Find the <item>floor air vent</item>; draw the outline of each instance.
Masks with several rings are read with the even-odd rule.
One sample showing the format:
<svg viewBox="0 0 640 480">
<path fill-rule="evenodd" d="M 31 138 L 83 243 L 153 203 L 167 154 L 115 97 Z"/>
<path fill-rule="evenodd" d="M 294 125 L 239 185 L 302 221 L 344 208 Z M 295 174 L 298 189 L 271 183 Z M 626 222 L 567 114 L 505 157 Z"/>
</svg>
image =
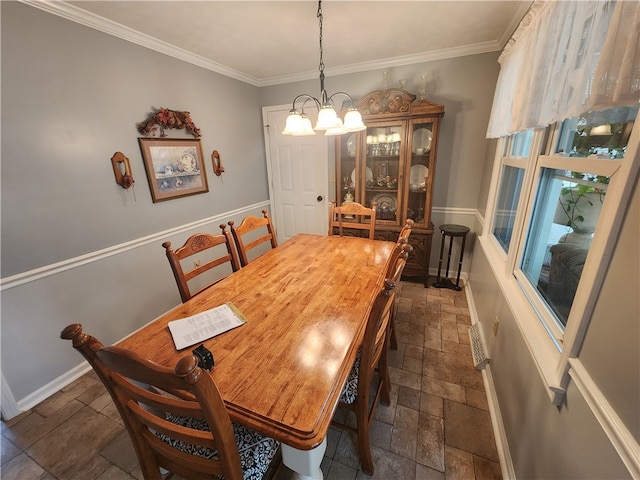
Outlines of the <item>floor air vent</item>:
<svg viewBox="0 0 640 480">
<path fill-rule="evenodd" d="M 474 366 L 477 370 L 483 370 L 490 360 L 487 355 L 485 347 L 481 337 L 480 328 L 479 323 L 474 323 L 469 329 L 469 334 Z"/>
</svg>

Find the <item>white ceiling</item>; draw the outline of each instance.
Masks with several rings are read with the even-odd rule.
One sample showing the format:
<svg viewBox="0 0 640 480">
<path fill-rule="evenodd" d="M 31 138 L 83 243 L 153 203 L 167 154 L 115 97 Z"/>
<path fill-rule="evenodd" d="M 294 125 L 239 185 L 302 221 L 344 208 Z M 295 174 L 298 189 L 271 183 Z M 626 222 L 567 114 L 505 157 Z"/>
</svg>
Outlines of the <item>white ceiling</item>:
<svg viewBox="0 0 640 480">
<path fill-rule="evenodd" d="M 305 79 L 317 78 L 319 58 L 319 27 L 316 15 L 317 3 L 312 1 L 74 1 L 43 3 L 35 0 L 24 0 L 29 4 L 200 65 L 258 86 L 270 85 Z M 353 1 L 325 0 L 322 5 L 325 74 L 328 76 L 501 50 L 528 9 L 531 1 L 486 1 L 480 0 L 458 1 Z"/>
</svg>

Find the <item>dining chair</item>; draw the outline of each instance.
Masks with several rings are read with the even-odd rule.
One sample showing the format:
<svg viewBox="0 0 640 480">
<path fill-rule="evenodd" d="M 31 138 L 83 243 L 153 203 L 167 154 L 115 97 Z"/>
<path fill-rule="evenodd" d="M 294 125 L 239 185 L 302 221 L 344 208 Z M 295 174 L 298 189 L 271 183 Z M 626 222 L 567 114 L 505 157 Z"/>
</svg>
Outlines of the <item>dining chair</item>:
<svg viewBox="0 0 640 480">
<path fill-rule="evenodd" d="M 390 382 L 387 364 L 387 356 L 389 336 L 389 323 L 394 301 L 394 293 L 408 255 L 405 245 L 398 244 L 394 250 L 395 258 L 391 276 L 385 279 L 384 286 L 377 295 L 368 318 L 363 340 L 340 397 L 340 405 L 349 411 L 354 413 L 356 418 L 356 427 L 352 426 L 348 418 L 343 422 L 334 418 L 331 424 L 356 434 L 359 457 L 363 472 L 369 475 L 373 474 L 374 468 L 370 445 L 369 430 L 379 401 L 386 405 L 390 404 Z M 377 370 L 377 385 L 372 393 L 371 387 Z"/>
<path fill-rule="evenodd" d="M 233 272 L 237 271 L 240 267 L 238 256 L 230 233 L 226 229 L 226 224 L 220 224 L 222 233 L 217 235 L 202 233 L 195 234 L 189 237 L 183 246 L 175 250 L 171 249 L 171 242 L 165 242 L 161 244 L 164 248 L 175 278 L 182 301 L 185 302 L 206 288 L 220 280 L 220 277 L 209 274 L 201 277 L 204 273 L 227 262 Z M 193 259 L 193 268 L 185 269 L 186 259 Z M 197 277 L 200 277 L 193 282 L 195 291 L 193 294 L 188 283 Z M 226 253 L 222 255 L 219 254 L 222 249 L 221 245 L 226 246 Z"/>
<path fill-rule="evenodd" d="M 393 276 L 397 267 L 398 258 L 402 255 L 406 255 L 405 261 L 401 264 L 401 268 L 399 272 L 400 278 L 406 264 L 406 260 L 414 249 L 408 242 L 408 238 L 410 231 L 410 226 L 408 232 L 403 238 L 402 236 L 402 232 L 390 259 L 389 266 L 387 272 L 387 277 Z M 394 299 L 390 319 L 390 336 L 389 347 L 393 350 L 397 350 L 398 346 L 395 319 L 397 311 L 397 296 L 394 290 Z M 406 226 L 402 228 L 405 230 Z"/>
<path fill-rule="evenodd" d="M 409 237 L 414 224 L 414 221 L 408 218 L 405 224 L 402 228 L 397 239 L 400 240 L 404 238 L 408 239 Z"/>
<path fill-rule="evenodd" d="M 269 241 L 272 249 L 278 246 L 276 234 L 271 218 L 266 209 L 262 211 L 264 217 L 246 216 L 236 228 L 234 221 L 228 222 L 239 254 L 241 265 L 246 266 L 249 262 L 248 254 L 249 250 Z M 266 227 L 266 234 L 252 239 L 248 236 L 250 233 Z"/>
<path fill-rule="evenodd" d="M 351 202 L 345 203 L 339 206 L 333 201 L 330 208 L 329 231 L 329 235 L 334 235 L 334 231 L 337 227 L 340 236 L 343 236 L 343 228 L 362 230 L 367 231 L 370 239 L 374 239 L 377 203 L 373 202 L 370 209 L 357 202 Z"/>
<path fill-rule="evenodd" d="M 277 442 L 243 426 L 232 423 L 220 393 L 211 375 L 199 367 L 195 356 L 191 353 L 180 359 L 174 369 L 154 363 L 129 350 L 114 346 L 106 347 L 97 339 L 83 332 L 81 324 L 71 324 L 60 333 L 62 339 L 71 340 L 74 348 L 80 352 L 93 368 L 111 396 L 129 434 L 143 475 L 146 480 L 159 480 L 176 475 L 185 479 L 218 479 L 220 475 L 229 480 L 258 480 L 271 473 L 279 466 L 280 453 Z M 171 474 L 165 477 L 161 469 L 167 470 Z"/>
</svg>

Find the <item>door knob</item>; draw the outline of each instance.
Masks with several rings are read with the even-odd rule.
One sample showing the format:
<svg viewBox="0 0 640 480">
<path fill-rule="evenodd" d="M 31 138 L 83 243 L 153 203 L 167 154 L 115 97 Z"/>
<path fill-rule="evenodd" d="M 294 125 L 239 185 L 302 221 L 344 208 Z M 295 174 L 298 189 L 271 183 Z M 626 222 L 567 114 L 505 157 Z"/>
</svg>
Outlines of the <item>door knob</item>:
<svg viewBox="0 0 640 480">
<path fill-rule="evenodd" d="M 320 195 L 317 197 L 317 201 L 319 202 L 323 201 L 323 197 L 324 196 Z"/>
</svg>

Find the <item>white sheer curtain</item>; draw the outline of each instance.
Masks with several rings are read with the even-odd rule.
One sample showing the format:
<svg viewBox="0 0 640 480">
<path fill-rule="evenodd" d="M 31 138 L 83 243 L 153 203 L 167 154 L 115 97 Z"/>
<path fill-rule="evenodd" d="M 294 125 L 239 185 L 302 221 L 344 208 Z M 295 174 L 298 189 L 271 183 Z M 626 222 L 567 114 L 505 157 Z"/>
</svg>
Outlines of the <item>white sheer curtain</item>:
<svg viewBox="0 0 640 480">
<path fill-rule="evenodd" d="M 598 110 L 619 105 L 630 105 L 640 100 L 640 1 L 535 1 L 499 58 L 501 66 L 487 136 L 493 138 L 536 127 L 541 127 L 592 110 Z"/>
</svg>

